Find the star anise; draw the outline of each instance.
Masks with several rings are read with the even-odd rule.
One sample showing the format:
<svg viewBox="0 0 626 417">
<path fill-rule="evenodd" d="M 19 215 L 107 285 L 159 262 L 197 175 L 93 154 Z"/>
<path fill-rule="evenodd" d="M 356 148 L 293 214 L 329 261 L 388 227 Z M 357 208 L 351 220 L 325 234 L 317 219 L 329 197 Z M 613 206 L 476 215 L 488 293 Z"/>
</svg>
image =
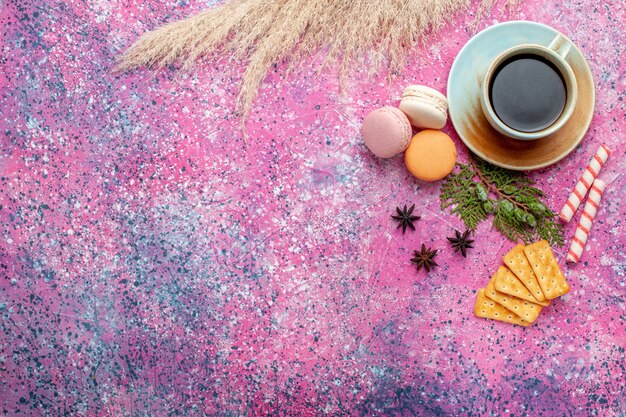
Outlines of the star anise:
<svg viewBox="0 0 626 417">
<path fill-rule="evenodd" d="M 411 215 L 415 207 L 414 203 L 408 210 L 406 204 L 401 211 L 400 207 L 396 207 L 397 215 L 390 216 L 395 220 L 399 222 L 397 228 L 402 227 L 403 235 L 408 227 L 415 231 L 416 230 L 413 222 L 419 220 L 421 216 Z"/>
<path fill-rule="evenodd" d="M 433 250 L 430 248 L 426 248 L 425 244 L 421 244 L 421 251 L 414 250 L 414 255 L 411 259 L 411 262 L 416 264 L 416 267 L 418 271 L 423 267 L 429 273 L 432 267 L 439 265 L 433 260 L 437 256 L 438 250 Z"/>
<path fill-rule="evenodd" d="M 471 244 L 474 240 L 469 238 L 470 234 L 470 230 L 466 230 L 462 235 L 458 230 L 455 229 L 455 237 L 447 237 L 455 251 L 455 253 L 460 250 L 463 257 L 466 257 L 467 249 L 474 248 Z"/>
</svg>

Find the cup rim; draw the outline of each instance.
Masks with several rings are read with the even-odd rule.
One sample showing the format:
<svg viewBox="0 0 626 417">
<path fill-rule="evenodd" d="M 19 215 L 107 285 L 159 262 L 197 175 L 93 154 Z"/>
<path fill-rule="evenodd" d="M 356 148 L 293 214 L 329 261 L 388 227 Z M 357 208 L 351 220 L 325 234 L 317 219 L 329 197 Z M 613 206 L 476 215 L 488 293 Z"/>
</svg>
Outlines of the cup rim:
<svg viewBox="0 0 626 417">
<path fill-rule="evenodd" d="M 570 118 L 573 113 L 577 101 L 578 91 L 575 74 L 566 59 L 553 50 L 543 45 L 535 44 L 521 44 L 512 47 L 504 51 L 493 60 L 488 68 L 483 80 L 482 87 L 481 106 L 490 124 L 501 133 L 512 138 L 522 140 L 536 140 L 550 135 L 559 130 Z M 498 117 L 489 100 L 489 87 L 496 69 L 503 62 L 516 55 L 519 50 L 526 50 L 529 48 L 536 50 L 540 50 L 549 56 L 548 60 L 555 64 L 560 63 L 557 66 L 560 72 L 566 72 L 561 75 L 568 78 L 570 82 L 565 81 L 566 84 L 571 84 L 572 88 L 568 93 L 565 105 L 563 111 L 557 120 L 549 126 L 544 129 L 534 132 L 524 132 L 516 130 L 508 126 Z M 532 54 L 532 51 L 528 51 L 527 54 Z"/>
</svg>

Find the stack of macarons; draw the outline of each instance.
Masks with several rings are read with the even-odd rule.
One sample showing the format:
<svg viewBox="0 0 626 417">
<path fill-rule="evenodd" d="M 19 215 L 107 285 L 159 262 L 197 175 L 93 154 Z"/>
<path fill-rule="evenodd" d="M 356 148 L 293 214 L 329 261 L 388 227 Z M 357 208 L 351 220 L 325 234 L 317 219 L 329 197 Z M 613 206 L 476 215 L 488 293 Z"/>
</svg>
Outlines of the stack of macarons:
<svg viewBox="0 0 626 417">
<path fill-rule="evenodd" d="M 416 85 L 405 87 L 399 108 L 388 106 L 372 111 L 365 117 L 361 131 L 366 145 L 372 153 L 382 158 L 389 158 L 405 151 L 405 163 L 408 169 L 415 177 L 427 181 L 435 181 L 443 178 L 452 171 L 457 157 L 455 145 L 450 137 L 439 130 L 446 124 L 447 116 L 447 100 L 445 96 L 432 88 Z M 420 130 L 414 137 L 412 126 Z"/>
</svg>

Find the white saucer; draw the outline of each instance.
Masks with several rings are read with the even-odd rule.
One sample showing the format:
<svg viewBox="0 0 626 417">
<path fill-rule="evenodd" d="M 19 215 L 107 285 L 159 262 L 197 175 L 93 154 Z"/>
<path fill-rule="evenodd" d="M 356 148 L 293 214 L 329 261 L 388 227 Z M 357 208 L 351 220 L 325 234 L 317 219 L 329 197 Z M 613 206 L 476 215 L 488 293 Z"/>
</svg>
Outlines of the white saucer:
<svg viewBox="0 0 626 417">
<path fill-rule="evenodd" d="M 458 54 L 451 68 L 448 80 L 447 93 L 451 121 L 461 139 L 471 151 L 483 159 L 498 166 L 514 170 L 532 170 L 547 167 L 559 161 L 572 152 L 585 136 L 592 120 L 595 104 L 595 92 L 592 74 L 588 64 L 579 49 L 573 44 L 567 60 L 575 74 L 578 87 L 578 101 L 573 114 L 568 122 L 557 132 L 542 139 L 531 141 L 520 141 L 504 136 L 491 127 L 482 112 L 480 104 L 480 84 L 491 61 L 502 52 L 514 46 L 526 43 L 538 44 L 547 46 L 560 32 L 548 26 L 538 23 L 526 21 L 512 21 L 495 25 L 482 31 L 468 41 Z"/>
</svg>

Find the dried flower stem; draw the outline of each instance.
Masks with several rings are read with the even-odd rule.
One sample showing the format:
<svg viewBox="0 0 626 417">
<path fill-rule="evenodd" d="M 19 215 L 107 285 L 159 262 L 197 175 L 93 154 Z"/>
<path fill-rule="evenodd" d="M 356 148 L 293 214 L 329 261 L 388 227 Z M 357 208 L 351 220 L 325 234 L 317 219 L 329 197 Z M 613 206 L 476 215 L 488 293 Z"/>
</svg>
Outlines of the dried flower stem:
<svg viewBox="0 0 626 417">
<path fill-rule="evenodd" d="M 322 54 L 321 68 L 337 62 L 342 86 L 356 64 L 366 63 L 370 71 L 376 71 L 382 62 L 388 62 L 390 72 L 400 69 L 407 52 L 417 43 L 423 40 L 427 34 L 440 27 L 457 12 L 469 6 L 470 0 L 271 0 L 229 0 L 220 6 L 183 20 L 167 24 L 141 36 L 120 58 L 117 69 L 124 71 L 144 66 L 159 69 L 177 62 L 188 68 L 199 58 L 217 54 L 227 54 L 247 64 L 237 102 L 237 108 L 245 119 L 261 84 L 272 65 L 285 62 L 289 71 L 317 54 Z M 478 15 L 482 15 L 493 0 L 479 0 Z"/>
</svg>

